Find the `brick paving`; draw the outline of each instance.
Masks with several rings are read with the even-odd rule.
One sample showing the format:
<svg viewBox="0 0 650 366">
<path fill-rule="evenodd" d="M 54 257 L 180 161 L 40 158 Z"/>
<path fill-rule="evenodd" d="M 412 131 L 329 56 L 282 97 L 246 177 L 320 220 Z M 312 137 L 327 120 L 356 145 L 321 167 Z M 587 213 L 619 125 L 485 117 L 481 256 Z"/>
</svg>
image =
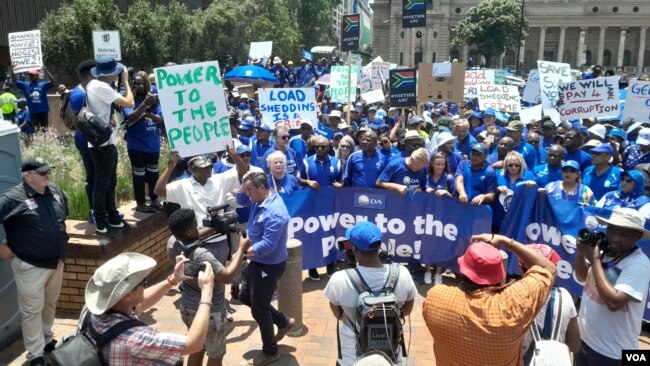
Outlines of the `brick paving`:
<svg viewBox="0 0 650 366">
<path fill-rule="evenodd" d="M 322 292 L 327 282 L 327 277 L 323 275 L 320 282 L 313 282 L 307 278 L 307 272 L 303 271 L 303 320 L 305 327 L 301 336 L 294 337 L 287 335 L 280 344 L 280 360 L 274 364 L 279 366 L 296 365 L 308 366 L 335 365 L 337 352 L 336 337 L 336 322 L 331 313 L 328 302 Z M 237 310 L 233 315 L 235 320 L 230 324 L 231 330 L 227 338 L 227 351 L 223 365 L 244 365 L 246 359 L 254 357 L 261 349 L 261 340 L 258 328 L 251 315 L 249 308 L 236 302 L 231 305 Z M 407 349 L 410 341 L 409 357 L 402 363 L 406 366 L 436 366 L 432 348 L 433 340 L 427 329 L 421 314 L 422 304 L 430 285 L 417 285 L 418 291 L 411 319 L 406 321 L 405 328 Z M 154 307 L 142 315 L 141 319 L 159 331 L 185 333 L 186 329 L 181 321 L 179 313 L 176 307 L 180 296 L 178 291 L 172 290 Z M 22 339 L 0 351 L 0 365 L 16 366 L 27 365 Z M 57 339 L 74 332 L 77 321 L 75 314 L 59 314 L 55 322 L 54 332 Z M 641 349 L 650 349 L 650 339 L 646 332 L 640 337 Z M 453 278 L 445 276 L 445 282 L 453 282 Z M 229 294 L 228 287 L 225 294 Z"/>
</svg>

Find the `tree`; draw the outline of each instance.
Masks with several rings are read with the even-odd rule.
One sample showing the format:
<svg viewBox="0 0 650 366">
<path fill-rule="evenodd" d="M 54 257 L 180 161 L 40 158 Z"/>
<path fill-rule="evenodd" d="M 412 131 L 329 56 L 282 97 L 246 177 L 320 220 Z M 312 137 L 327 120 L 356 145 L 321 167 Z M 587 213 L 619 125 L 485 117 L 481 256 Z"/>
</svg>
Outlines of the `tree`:
<svg viewBox="0 0 650 366">
<path fill-rule="evenodd" d="M 199 30 L 199 43 L 197 47 L 199 50 L 199 58 L 202 60 L 215 60 L 223 57 L 226 55 L 241 56 L 247 54 L 246 50 L 248 46 L 248 42 L 251 23 L 246 15 L 246 10 L 248 6 L 242 2 L 234 0 L 220 0 L 214 2 L 202 12 L 198 12 L 197 26 Z"/>
<path fill-rule="evenodd" d="M 298 22 L 298 28 L 302 35 L 302 42 L 307 50 L 318 45 L 331 45 L 335 38 L 335 32 L 340 31 L 331 27 L 331 14 L 334 8 L 340 4 L 342 0 L 302 0 L 297 2 L 297 7 L 296 18 Z"/>
<path fill-rule="evenodd" d="M 198 27 L 198 19 L 200 15 L 197 13 L 190 13 L 187 7 L 177 0 L 173 0 L 166 6 L 160 6 L 155 9 L 158 13 L 158 18 L 162 21 L 164 52 L 163 56 L 166 62 L 171 61 L 181 63 L 187 60 L 194 60 L 199 58 L 199 39 L 200 31 Z"/>
<path fill-rule="evenodd" d="M 164 22 L 161 15 L 162 10 L 158 7 L 155 11 L 147 0 L 138 0 L 128 8 L 126 19 L 121 25 L 120 29 L 121 33 L 121 41 L 124 61 L 127 66 L 133 66 L 135 70 L 142 69 L 150 69 L 162 65 L 166 62 L 165 55 L 168 54 L 165 44 L 165 40 L 169 37 L 164 34 Z"/>
<path fill-rule="evenodd" d="M 489 61 L 492 56 L 500 55 L 508 48 L 519 47 L 520 40 L 525 39 L 530 24 L 524 17 L 523 22 L 520 18 L 521 4 L 519 0 L 483 0 L 476 6 L 471 8 L 465 19 L 459 22 L 454 31 L 454 36 L 450 46 L 454 49 L 458 49 L 465 45 L 477 45 L 479 52 Z"/>
<path fill-rule="evenodd" d="M 283 57 L 289 57 L 298 53 L 302 46 L 302 36 L 298 29 L 298 25 L 296 17 L 286 10 L 291 8 L 288 0 L 274 0 L 264 2 L 259 5 L 257 14 L 251 24 L 251 41 L 273 41 L 273 54 Z"/>
</svg>

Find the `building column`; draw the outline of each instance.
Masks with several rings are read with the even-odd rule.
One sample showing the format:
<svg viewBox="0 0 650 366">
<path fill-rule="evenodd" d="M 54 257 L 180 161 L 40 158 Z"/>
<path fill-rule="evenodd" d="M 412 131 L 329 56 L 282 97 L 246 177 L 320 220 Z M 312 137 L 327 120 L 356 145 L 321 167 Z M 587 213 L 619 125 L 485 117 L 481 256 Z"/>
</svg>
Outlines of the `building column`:
<svg viewBox="0 0 650 366">
<path fill-rule="evenodd" d="M 559 42 L 558 51 L 557 62 L 563 62 L 564 47 L 565 41 L 565 35 L 566 27 L 561 26 L 560 29 Z"/>
<path fill-rule="evenodd" d="M 545 41 L 546 31 L 546 27 L 540 27 L 540 40 L 537 59 L 539 60 L 543 60 L 544 51 Z"/>
<path fill-rule="evenodd" d="M 607 27 L 601 26 L 600 29 L 599 37 L 598 50 L 597 60 L 596 64 L 602 66 L 603 62 L 604 53 L 604 49 L 605 35 Z"/>
<path fill-rule="evenodd" d="M 639 48 L 639 52 L 637 60 L 637 74 L 639 74 L 643 72 L 644 60 L 644 56 L 646 44 L 646 33 L 647 27 L 641 25 L 640 29 Z"/>
<path fill-rule="evenodd" d="M 585 51 L 585 47 L 586 39 L 587 28 L 585 27 L 581 27 L 579 38 L 578 46 L 576 54 L 576 58 L 577 62 L 576 63 L 579 67 L 583 66 L 585 61 L 582 57 L 582 55 Z"/>
<path fill-rule="evenodd" d="M 623 62 L 625 46 L 626 33 L 627 27 L 622 27 L 620 33 L 619 46 L 618 51 L 617 60 L 616 64 L 617 68 L 623 67 Z"/>
<path fill-rule="evenodd" d="M 499 59 L 499 68 L 503 68 L 504 66 L 504 64 L 505 52 L 504 52 L 500 54 Z"/>
<path fill-rule="evenodd" d="M 462 63 L 463 61 L 466 65 L 468 63 L 469 57 L 468 55 L 469 51 L 469 47 L 466 43 L 463 47 L 462 52 Z"/>
</svg>

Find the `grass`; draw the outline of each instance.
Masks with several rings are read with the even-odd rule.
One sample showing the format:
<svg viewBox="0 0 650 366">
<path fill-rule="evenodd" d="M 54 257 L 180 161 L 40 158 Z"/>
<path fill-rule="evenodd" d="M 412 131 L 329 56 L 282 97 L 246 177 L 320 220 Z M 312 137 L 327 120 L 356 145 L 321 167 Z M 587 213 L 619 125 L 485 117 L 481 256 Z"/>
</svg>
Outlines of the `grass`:
<svg viewBox="0 0 650 366">
<path fill-rule="evenodd" d="M 33 157 L 40 157 L 57 168 L 52 170 L 51 181 L 59 185 L 68 197 L 68 206 L 69 210 L 68 219 L 75 220 L 86 220 L 90 210 L 85 190 L 85 173 L 79 153 L 75 146 L 73 138 L 71 133 L 62 134 L 55 131 L 49 131 L 45 133 L 35 133 L 32 141 L 27 144 L 25 140 L 21 140 L 21 150 L 22 158 Z M 116 202 L 118 207 L 134 200 L 132 183 L 131 167 L 125 143 L 121 136 L 118 139 L 118 162 L 117 173 Z M 167 144 L 163 143 L 161 147 L 161 156 L 159 162 L 159 171 L 162 172 L 167 166 L 169 151 Z"/>
</svg>

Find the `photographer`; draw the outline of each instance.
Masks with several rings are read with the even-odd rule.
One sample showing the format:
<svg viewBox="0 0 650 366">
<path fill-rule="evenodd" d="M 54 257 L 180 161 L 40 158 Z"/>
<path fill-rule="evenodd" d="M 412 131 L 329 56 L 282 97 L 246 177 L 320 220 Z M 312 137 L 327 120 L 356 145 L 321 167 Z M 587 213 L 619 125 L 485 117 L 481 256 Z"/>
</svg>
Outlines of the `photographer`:
<svg viewBox="0 0 650 366">
<path fill-rule="evenodd" d="M 220 366 L 226 351 L 227 317 L 227 308 L 224 293 L 226 284 L 232 280 L 242 263 L 243 254 L 249 247 L 242 244 L 233 255 L 229 265 L 225 266 L 223 261 L 215 257 L 211 251 L 201 245 L 199 238 L 198 225 L 193 211 L 189 209 L 179 209 L 170 215 L 168 223 L 170 230 L 177 240 L 177 245 L 182 245 L 184 254 L 189 260 L 185 265 L 185 274 L 193 278 L 181 283 L 180 311 L 182 320 L 189 329 L 195 318 L 200 304 L 201 292 L 197 278 L 201 263 L 209 263 L 213 269 L 215 283 L 212 296 L 208 330 L 205 342 L 204 350 L 191 354 L 188 359 L 187 366 L 203 365 L 204 351 L 208 356 L 207 366 Z M 180 253 L 172 253 L 176 256 Z"/>
<path fill-rule="evenodd" d="M 152 213 L 163 208 L 153 190 L 159 177 L 158 164 L 160 153 L 160 138 L 158 125 L 163 124 L 162 113 L 157 95 L 151 93 L 151 87 L 148 76 L 145 72 L 139 71 L 133 76 L 132 86 L 136 108 L 124 108 L 122 112 L 125 118 L 126 132 L 125 137 L 130 163 L 131 161 L 134 196 L 137 204 L 136 211 L 146 213 Z M 145 189 L 145 184 L 149 186 L 150 206 L 146 206 Z"/>
<path fill-rule="evenodd" d="M 623 349 L 639 349 L 638 336 L 640 332 L 650 279 L 650 260 L 636 244 L 637 240 L 650 238 L 650 232 L 644 229 L 645 220 L 636 210 L 628 208 L 613 210 L 610 219 L 596 217 L 599 223 L 608 226 L 605 235 L 585 229 L 581 230 L 576 242 L 578 249 L 575 261 L 575 274 L 578 281 L 585 282 L 579 314 L 579 324 L 583 350 L 575 355 L 575 365 L 595 365 L 599 366 L 620 365 Z"/>
</svg>

